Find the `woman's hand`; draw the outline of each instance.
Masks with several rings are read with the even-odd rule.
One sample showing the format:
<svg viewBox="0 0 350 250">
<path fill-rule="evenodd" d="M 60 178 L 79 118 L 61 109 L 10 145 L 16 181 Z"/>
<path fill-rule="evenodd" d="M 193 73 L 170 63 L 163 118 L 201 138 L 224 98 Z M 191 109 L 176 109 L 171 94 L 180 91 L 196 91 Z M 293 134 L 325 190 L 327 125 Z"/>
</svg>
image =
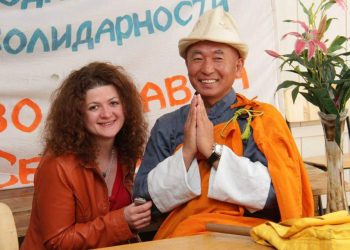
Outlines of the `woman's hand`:
<svg viewBox="0 0 350 250">
<path fill-rule="evenodd" d="M 141 205 L 137 206 L 133 203 L 129 205 L 124 208 L 124 215 L 127 222 L 131 230 L 139 230 L 149 225 L 151 220 L 151 211 L 152 203 L 151 201 L 147 201 L 147 202 Z"/>
</svg>

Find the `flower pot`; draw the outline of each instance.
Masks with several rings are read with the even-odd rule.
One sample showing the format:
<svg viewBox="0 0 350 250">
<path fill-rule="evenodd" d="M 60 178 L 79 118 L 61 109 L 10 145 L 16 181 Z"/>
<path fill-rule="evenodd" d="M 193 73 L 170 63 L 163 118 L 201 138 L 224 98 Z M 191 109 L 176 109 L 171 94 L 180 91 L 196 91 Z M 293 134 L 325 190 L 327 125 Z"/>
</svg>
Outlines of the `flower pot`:
<svg viewBox="0 0 350 250">
<path fill-rule="evenodd" d="M 327 205 L 326 212 L 328 213 L 337 211 L 342 210 L 348 210 L 348 204 L 346 195 L 344 178 L 343 159 L 343 154 L 342 150 L 343 146 L 344 129 L 345 121 L 347 114 L 347 110 L 346 110 L 340 114 L 340 146 L 336 143 L 335 139 L 336 123 L 336 115 L 332 114 L 326 114 L 322 112 L 318 112 L 321 119 L 321 123 L 323 128 L 325 141 L 328 180 L 327 181 Z"/>
</svg>

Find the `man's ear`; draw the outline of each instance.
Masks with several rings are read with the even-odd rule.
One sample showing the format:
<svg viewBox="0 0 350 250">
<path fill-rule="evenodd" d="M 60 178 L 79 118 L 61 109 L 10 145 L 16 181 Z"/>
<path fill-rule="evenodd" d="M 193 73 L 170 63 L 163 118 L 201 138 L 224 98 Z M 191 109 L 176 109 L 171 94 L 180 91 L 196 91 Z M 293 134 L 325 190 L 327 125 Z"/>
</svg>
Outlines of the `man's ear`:
<svg viewBox="0 0 350 250">
<path fill-rule="evenodd" d="M 237 61 L 237 63 L 235 67 L 235 72 L 236 78 L 241 78 L 242 76 L 242 72 L 244 65 L 244 59 L 242 58 L 238 58 Z"/>
</svg>

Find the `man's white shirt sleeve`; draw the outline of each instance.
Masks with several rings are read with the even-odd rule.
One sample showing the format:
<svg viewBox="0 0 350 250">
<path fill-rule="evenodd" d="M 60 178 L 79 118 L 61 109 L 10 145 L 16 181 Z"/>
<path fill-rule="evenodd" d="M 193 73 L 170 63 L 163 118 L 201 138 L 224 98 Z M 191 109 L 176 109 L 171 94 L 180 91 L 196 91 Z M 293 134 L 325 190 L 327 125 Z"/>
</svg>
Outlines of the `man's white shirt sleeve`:
<svg viewBox="0 0 350 250">
<path fill-rule="evenodd" d="M 158 164 L 148 175 L 147 180 L 149 193 L 153 202 L 162 213 L 170 211 L 176 207 L 200 195 L 201 193 L 201 183 L 199 170 L 197 160 L 193 160 L 190 167 L 187 172 L 183 159 L 182 148 L 173 155 L 167 158 Z"/>
<path fill-rule="evenodd" d="M 217 169 L 211 167 L 211 172 L 209 182 L 209 186 L 208 197 L 214 199 L 236 204 L 244 206 L 251 212 L 263 209 L 265 205 L 269 192 L 271 183 L 271 179 L 266 166 L 259 162 L 253 162 L 248 159 L 249 158 L 237 156 L 232 150 L 225 146 L 224 146 L 220 160 Z"/>
</svg>

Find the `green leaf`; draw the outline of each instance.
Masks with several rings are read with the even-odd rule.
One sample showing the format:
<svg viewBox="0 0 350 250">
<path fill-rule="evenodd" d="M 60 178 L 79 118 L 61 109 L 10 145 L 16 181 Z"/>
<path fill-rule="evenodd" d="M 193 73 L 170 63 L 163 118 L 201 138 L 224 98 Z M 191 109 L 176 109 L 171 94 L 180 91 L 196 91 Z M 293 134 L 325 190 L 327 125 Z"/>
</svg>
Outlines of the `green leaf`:
<svg viewBox="0 0 350 250">
<path fill-rule="evenodd" d="M 349 56 L 350 54 L 350 50 L 349 52 L 345 52 L 337 55 L 333 57 Z"/>
<path fill-rule="evenodd" d="M 294 104 L 295 102 L 295 101 L 299 93 L 299 86 L 298 86 L 294 88 L 292 92 L 292 98 Z"/>
<path fill-rule="evenodd" d="M 341 115 L 343 119 L 346 117 L 343 117 L 347 115 L 348 114 L 343 113 L 341 114 L 337 114 L 335 118 L 334 130 L 335 132 L 335 141 L 340 149 L 342 152 L 343 150 L 341 143 L 340 145 L 341 137 L 341 126 L 340 117 Z M 332 124 L 331 126 L 333 126 L 333 123 L 334 122 L 330 121 Z M 343 120 L 342 123 L 345 123 L 345 121 Z M 324 122 L 327 123 L 329 122 Z"/>
<path fill-rule="evenodd" d="M 347 80 L 347 78 L 350 78 L 350 69 L 346 66 L 348 65 L 344 65 L 344 66 L 341 72 L 340 73 L 339 77 L 343 80 Z"/>
<path fill-rule="evenodd" d="M 334 103 L 329 94 L 328 90 L 324 88 L 319 88 L 321 89 L 315 89 L 314 92 L 318 99 L 320 104 L 319 108 L 325 110 L 324 112 L 330 114 L 334 114 L 338 115 L 339 113 Z"/>
<path fill-rule="evenodd" d="M 318 107 L 320 106 L 317 98 L 315 98 L 312 94 L 312 92 L 304 93 L 306 92 L 299 92 L 307 101 Z"/>
<path fill-rule="evenodd" d="M 299 0 L 299 3 L 302 7 L 304 12 L 309 18 L 309 23 L 310 21 L 310 13 L 312 9 L 313 4 L 310 8 L 310 11 L 306 8 L 304 4 Z"/>
<path fill-rule="evenodd" d="M 335 132 L 335 140 L 338 146 L 341 147 L 340 142 L 341 138 L 340 127 L 340 117 L 338 114 L 336 118 L 335 130 L 336 134 Z"/>
<path fill-rule="evenodd" d="M 323 73 L 322 77 L 325 81 L 327 84 L 328 82 L 328 84 L 333 82 L 335 78 L 336 74 L 336 70 L 335 69 L 332 65 L 328 64 L 324 64 L 323 67 Z"/>
<path fill-rule="evenodd" d="M 345 106 L 350 96 L 350 69 L 345 65 L 344 67 L 338 75 L 337 74 L 338 79 L 334 81 L 333 85 L 336 85 L 335 90 L 336 90 L 337 102 L 339 106 L 338 108 L 339 112 L 340 112 L 345 109 Z"/>
<path fill-rule="evenodd" d="M 336 36 L 336 37 L 332 42 L 328 49 L 328 53 L 333 53 L 333 52 L 338 50 L 342 48 L 342 44 L 347 41 L 347 38 L 343 36 Z"/>
<path fill-rule="evenodd" d="M 344 93 L 343 97 L 341 99 L 340 105 L 339 112 L 343 112 L 341 111 L 345 110 L 346 104 L 350 97 L 350 86 Z"/>
<path fill-rule="evenodd" d="M 343 77 L 340 79 L 336 81 L 335 80 L 337 94 L 338 98 L 339 108 L 338 108 L 340 113 L 342 111 L 345 109 L 346 104 L 350 97 L 350 70 L 346 70 L 348 71 L 343 71 Z"/>
<path fill-rule="evenodd" d="M 281 89 L 284 88 L 288 88 L 294 85 L 298 86 L 302 85 L 299 82 L 288 80 L 285 81 L 279 84 L 276 90 L 276 92 Z"/>
<path fill-rule="evenodd" d="M 299 82 L 287 80 L 281 83 L 277 86 L 276 92 L 281 89 L 288 88 L 294 85 L 298 86 L 302 85 Z"/>
<path fill-rule="evenodd" d="M 325 31 L 326 32 L 330 26 L 333 19 L 336 19 L 334 18 L 329 18 L 328 20 L 327 18 Z"/>
<path fill-rule="evenodd" d="M 324 5 L 322 7 L 326 12 L 335 2 L 336 1 L 331 1 L 329 2 L 328 2 Z"/>
<path fill-rule="evenodd" d="M 305 78 L 306 77 L 310 77 L 310 75 L 308 71 L 293 70 L 293 69 L 291 70 L 285 70 L 286 72 L 290 72 L 296 74 Z"/>
</svg>

